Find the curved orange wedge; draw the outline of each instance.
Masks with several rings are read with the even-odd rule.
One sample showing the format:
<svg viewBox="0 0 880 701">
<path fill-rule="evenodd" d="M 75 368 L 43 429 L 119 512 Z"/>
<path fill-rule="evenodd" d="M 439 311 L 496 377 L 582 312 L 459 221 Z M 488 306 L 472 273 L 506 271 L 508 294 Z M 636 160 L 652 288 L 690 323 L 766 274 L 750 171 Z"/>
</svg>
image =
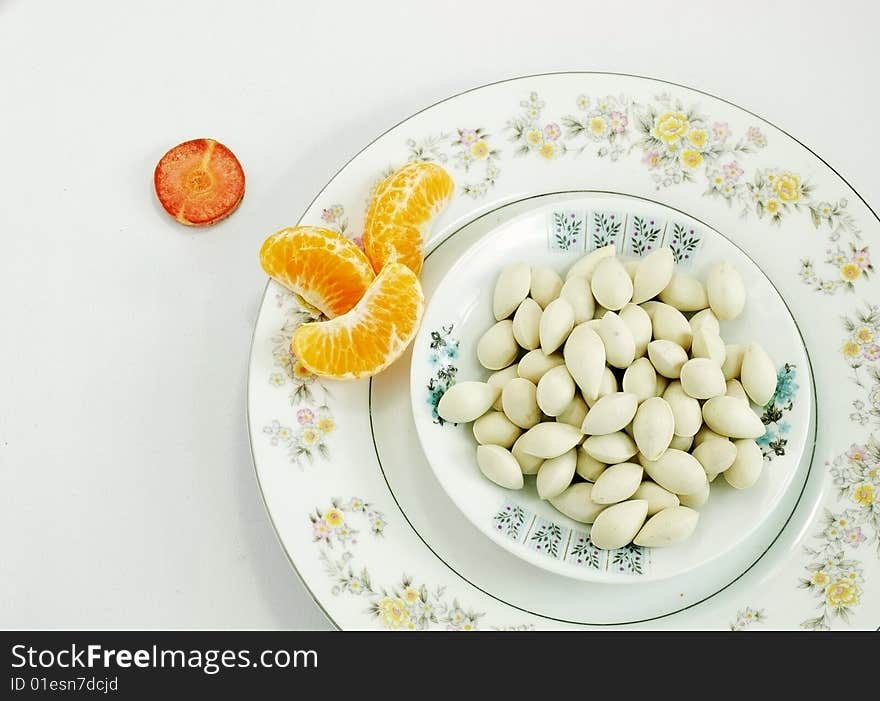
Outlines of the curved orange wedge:
<svg viewBox="0 0 880 701">
<path fill-rule="evenodd" d="M 369 205 L 365 220 L 363 236 L 364 248 L 374 270 L 378 273 L 387 262 L 394 261 L 407 265 L 417 276 L 420 272 L 423 259 L 423 245 L 434 219 L 446 206 L 454 194 L 454 181 L 445 169 L 433 163 L 425 162 L 414 162 L 405 165 L 390 175 L 378 185 Z"/>
<path fill-rule="evenodd" d="M 332 230 L 310 226 L 297 226 L 283 229 L 268 237 L 262 245 L 260 252 L 260 263 L 268 275 L 331 319 L 349 312 L 360 300 L 375 277 L 370 263 L 364 254 L 351 240 Z"/>
<path fill-rule="evenodd" d="M 373 376 L 387 367 L 402 354 L 416 334 L 424 308 L 424 298 L 418 278 L 406 265 L 390 262 L 377 276 L 359 303 L 348 313 L 331 320 L 304 324 L 295 331 L 292 341 L 292 351 L 303 366 L 317 375 L 340 380 L 351 380 Z"/>
</svg>

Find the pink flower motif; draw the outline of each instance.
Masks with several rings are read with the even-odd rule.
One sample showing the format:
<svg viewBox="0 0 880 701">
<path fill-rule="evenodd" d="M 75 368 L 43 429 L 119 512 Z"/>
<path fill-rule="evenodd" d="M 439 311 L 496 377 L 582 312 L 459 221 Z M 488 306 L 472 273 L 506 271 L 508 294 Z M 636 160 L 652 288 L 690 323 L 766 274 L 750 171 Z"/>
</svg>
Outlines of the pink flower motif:
<svg viewBox="0 0 880 701">
<path fill-rule="evenodd" d="M 868 250 L 866 248 L 857 250 L 853 254 L 852 261 L 858 265 L 860 269 L 864 270 L 870 266 L 870 258 Z"/>
<path fill-rule="evenodd" d="M 558 124 L 554 123 L 550 123 L 545 126 L 543 131 L 544 137 L 547 141 L 554 141 L 558 139 L 561 135 L 561 129 Z"/>
<path fill-rule="evenodd" d="M 315 540 L 325 540 L 329 538 L 330 532 L 329 527 L 324 519 L 319 519 L 313 523 L 313 533 Z"/>
<path fill-rule="evenodd" d="M 300 425 L 311 425 L 314 421 L 314 413 L 310 409 L 304 408 L 297 411 L 297 420 Z"/>
<path fill-rule="evenodd" d="M 856 547 L 864 541 L 866 540 L 866 536 L 862 532 L 860 527 L 856 527 L 845 531 L 844 539 L 850 546 Z"/>
<path fill-rule="evenodd" d="M 723 142 L 732 134 L 731 129 L 727 123 L 715 122 L 712 127 L 712 137 L 714 141 Z"/>
<path fill-rule="evenodd" d="M 362 237 L 358 236 L 359 237 L 354 237 L 351 239 L 354 244 L 363 251 L 364 250 L 364 246 Z"/>
<path fill-rule="evenodd" d="M 322 211 L 321 218 L 324 222 L 329 223 L 334 223 L 334 215 L 330 209 L 323 209 Z"/>
<path fill-rule="evenodd" d="M 747 131 L 746 137 L 748 141 L 754 144 L 759 147 L 762 147 L 766 145 L 766 139 L 762 132 L 756 127 L 750 127 Z"/>
<path fill-rule="evenodd" d="M 650 168 L 656 168 L 660 163 L 661 158 L 659 152 L 655 150 L 647 150 L 641 160 L 641 162 L 645 164 Z"/>
<path fill-rule="evenodd" d="M 609 116 L 611 131 L 618 134 L 622 133 L 625 131 L 628 124 L 628 120 L 627 116 L 619 111 L 612 111 Z"/>
<path fill-rule="evenodd" d="M 721 167 L 722 168 L 725 178 L 730 181 L 736 181 L 741 177 L 744 171 L 740 166 L 737 161 L 731 161 Z"/>
<path fill-rule="evenodd" d="M 846 453 L 847 458 L 852 462 L 863 462 L 867 457 L 866 447 L 864 445 L 852 444 L 850 448 Z"/>
<path fill-rule="evenodd" d="M 471 129 L 459 129 L 460 138 L 460 142 L 464 145 L 470 145 L 474 143 L 478 140 L 478 136 L 475 130 Z"/>
<path fill-rule="evenodd" d="M 871 361 L 875 361 L 880 360 L 880 345 L 873 344 L 863 348 L 863 355 L 867 360 Z"/>
</svg>

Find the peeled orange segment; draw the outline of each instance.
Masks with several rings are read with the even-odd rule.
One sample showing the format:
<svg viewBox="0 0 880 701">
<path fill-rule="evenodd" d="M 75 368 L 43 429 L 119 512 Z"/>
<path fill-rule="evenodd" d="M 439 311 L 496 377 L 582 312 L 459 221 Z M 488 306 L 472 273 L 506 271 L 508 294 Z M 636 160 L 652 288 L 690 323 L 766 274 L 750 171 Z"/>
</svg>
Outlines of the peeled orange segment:
<svg viewBox="0 0 880 701">
<path fill-rule="evenodd" d="M 328 321 L 303 324 L 295 331 L 292 341 L 292 352 L 303 366 L 316 375 L 341 380 L 350 380 L 368 377 L 379 373 L 399 357 L 415 336 L 424 308 L 424 298 L 418 278 L 406 265 L 390 262 L 378 275 L 359 303 L 348 313 Z"/>
<path fill-rule="evenodd" d="M 196 139 L 179 144 L 167 152 L 157 164 L 154 174 L 154 185 L 158 199 L 166 211 L 181 223 L 190 226 L 204 226 L 213 224 L 231 214 L 242 200 L 245 189 L 245 176 L 240 163 L 230 149 L 213 139 Z"/>
<path fill-rule="evenodd" d="M 260 263 L 268 275 L 330 318 L 338 317 L 352 309 L 364 295 L 375 276 L 369 261 L 361 250 L 348 238 L 332 230 L 311 226 L 297 226 L 283 229 L 268 237 L 260 249 Z"/>
<path fill-rule="evenodd" d="M 417 276 L 420 272 L 423 259 L 423 245 L 434 219 L 447 205 L 454 193 L 454 181 L 443 168 L 433 163 L 423 162 L 414 162 L 405 165 L 390 175 L 378 185 L 368 208 L 363 235 L 364 249 L 377 274 L 387 262 L 394 261 L 407 265 Z"/>
</svg>

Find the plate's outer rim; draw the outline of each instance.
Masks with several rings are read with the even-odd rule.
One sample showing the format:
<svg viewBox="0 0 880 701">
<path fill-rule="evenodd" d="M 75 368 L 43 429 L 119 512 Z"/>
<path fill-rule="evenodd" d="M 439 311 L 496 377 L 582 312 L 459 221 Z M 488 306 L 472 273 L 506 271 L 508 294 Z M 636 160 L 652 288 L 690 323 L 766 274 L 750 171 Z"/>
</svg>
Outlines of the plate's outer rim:
<svg viewBox="0 0 880 701">
<path fill-rule="evenodd" d="M 710 92 L 681 83 L 656 77 L 633 73 L 610 71 L 571 70 L 525 74 L 488 82 L 459 92 L 430 104 L 410 114 L 382 131 L 341 165 L 304 208 L 295 224 L 300 225 L 307 214 L 337 178 L 355 161 L 386 135 L 423 113 L 465 95 L 498 85 L 554 76 L 581 75 L 613 76 L 637 79 L 680 88 L 719 101 L 745 113 L 771 127 L 804 149 L 831 171 L 860 201 L 876 222 L 880 224 L 880 217 L 877 213 L 844 175 L 813 149 L 787 131 L 768 119 L 732 101 Z M 298 578 L 329 622 L 338 630 L 344 630 L 343 626 L 335 620 L 309 585 L 297 566 L 283 539 L 267 502 L 266 495 L 260 477 L 254 450 L 254 438 L 251 425 L 252 372 L 254 365 L 256 334 L 260 315 L 267 300 L 272 280 L 267 280 L 260 299 L 260 303 L 253 322 L 246 377 L 247 387 L 247 401 L 245 417 L 252 465 L 262 501 L 277 539 Z M 818 390 L 814 382 L 813 389 L 815 402 Z"/>
</svg>

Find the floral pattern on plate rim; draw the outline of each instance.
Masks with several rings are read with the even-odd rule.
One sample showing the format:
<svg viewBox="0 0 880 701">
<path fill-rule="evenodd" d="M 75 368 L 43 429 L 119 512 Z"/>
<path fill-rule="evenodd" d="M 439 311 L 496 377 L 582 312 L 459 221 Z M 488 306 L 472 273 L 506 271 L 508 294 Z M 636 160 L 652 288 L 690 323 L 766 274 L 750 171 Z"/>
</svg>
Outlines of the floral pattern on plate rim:
<svg viewBox="0 0 880 701">
<path fill-rule="evenodd" d="M 297 327 L 304 323 L 314 321 L 321 318 L 299 304 L 295 296 L 287 292 L 278 292 L 276 296 L 276 303 L 283 311 L 285 318 L 281 327 L 271 339 L 274 369 L 267 379 L 273 387 L 288 390 L 289 401 L 292 407 L 291 416 L 273 420 L 262 429 L 272 445 L 285 448 L 290 461 L 300 467 L 319 458 L 326 460 L 330 458 L 329 436 L 337 429 L 329 403 L 332 396 L 327 384 L 307 370 L 291 351 L 291 339 Z"/>
<path fill-rule="evenodd" d="M 502 152 L 494 144 L 492 136 L 482 127 L 471 128 L 465 127 L 417 139 L 408 139 L 406 143 L 408 151 L 407 161 L 436 162 L 464 173 L 464 182 L 461 186 L 461 193 L 474 199 L 482 197 L 493 187 L 500 174 L 498 164 Z"/>
<path fill-rule="evenodd" d="M 826 631 L 836 619 L 849 624 L 855 607 L 860 604 L 864 585 L 864 567 L 856 555 L 862 546 L 873 545 L 875 556 L 880 557 L 880 442 L 872 431 L 862 443 L 854 443 L 841 455 L 825 463 L 835 488 L 836 504 L 832 507 L 826 506 L 810 541 L 804 548 L 809 560 L 806 566 L 806 576 L 801 577 L 799 586 L 813 595 L 818 614 L 801 622 L 803 628 Z M 880 307 L 867 303 L 863 309 L 841 319 L 847 336 L 839 350 L 851 370 L 853 381 L 863 396 L 852 401 L 850 419 L 854 424 L 880 426 L 880 348 L 875 341 L 880 339 Z"/>
<path fill-rule="evenodd" d="M 367 603 L 366 612 L 388 630 L 422 630 L 438 628 L 455 631 L 478 631 L 480 622 L 485 614 L 462 606 L 456 598 L 449 598 L 443 585 L 431 588 L 406 574 L 402 575 L 399 582 L 387 587 L 374 585 L 367 567 L 356 563 L 353 548 L 357 545 L 360 532 L 352 522 L 365 521 L 372 537 L 383 537 L 387 524 L 383 514 L 361 498 L 353 497 L 347 500 L 333 498 L 329 508 L 322 510 L 318 507 L 309 517 L 314 541 L 320 545 L 319 557 L 332 584 L 331 594 L 335 596 L 346 595 L 363 597 Z M 499 627 L 503 630 L 528 630 L 534 627 L 529 625 Z"/>
<path fill-rule="evenodd" d="M 756 609 L 749 607 L 745 607 L 737 612 L 735 620 L 729 624 L 730 631 L 740 631 L 757 623 L 764 622 L 767 617 L 765 609 Z"/>
<path fill-rule="evenodd" d="M 863 592 L 864 568 L 855 555 L 863 544 L 872 543 L 876 555 L 880 556 L 880 444 L 872 431 L 863 443 L 853 443 L 845 453 L 826 463 L 834 485 L 837 498 L 836 508 L 825 508 L 819 530 L 814 532 L 812 543 L 804 548 L 809 557 L 806 576 L 801 578 L 800 585 L 814 596 L 819 615 L 801 622 L 803 628 L 828 630 L 835 618 L 849 623 L 854 608 L 859 604 Z M 847 335 L 840 350 L 852 373 L 852 379 L 864 396 L 853 401 L 850 420 L 860 425 L 880 426 L 880 348 L 876 343 L 880 329 L 880 308 L 868 303 L 864 309 L 842 319 Z"/>
<path fill-rule="evenodd" d="M 769 144 L 761 128 L 752 126 L 736 139 L 728 123 L 711 119 L 696 105 L 689 106 L 663 91 L 644 104 L 623 95 L 597 97 L 581 94 L 575 99 L 576 113 L 569 113 L 552 122 L 542 116 L 547 105 L 534 90 L 519 104 L 521 111 L 503 126 L 514 146 L 513 156 L 534 155 L 548 162 L 571 154 L 595 153 L 596 157 L 618 162 L 636 150 L 656 189 L 705 182 L 702 196 L 718 198 L 739 209 L 742 218 L 753 215 L 777 225 L 794 214 L 808 214 L 815 230 L 827 230 L 828 242 L 823 263 L 835 271 L 830 277 L 818 274 L 815 261 L 807 257 L 800 261 L 799 275 L 804 282 L 820 293 L 831 294 L 841 290 L 853 291 L 857 280 L 869 277 L 874 271 L 868 246 L 861 243 L 861 233 L 853 216 L 847 210 L 847 198 L 817 199 L 813 186 L 797 173 L 782 167 L 746 170 L 747 159 Z M 475 162 L 486 161 L 483 179 L 463 184 L 463 193 L 475 199 L 485 195 L 500 175 L 501 151 L 489 145 L 489 135 L 483 127 L 406 140 L 410 160 L 432 160 L 469 172 Z"/>
</svg>

